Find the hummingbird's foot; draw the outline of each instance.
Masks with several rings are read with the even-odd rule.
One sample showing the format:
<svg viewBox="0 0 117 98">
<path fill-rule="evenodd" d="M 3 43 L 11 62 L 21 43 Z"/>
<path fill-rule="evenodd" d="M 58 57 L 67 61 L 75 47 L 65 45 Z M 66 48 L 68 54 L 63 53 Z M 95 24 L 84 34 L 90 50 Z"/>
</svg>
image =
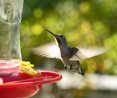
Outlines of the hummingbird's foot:
<svg viewBox="0 0 117 98">
<path fill-rule="evenodd" d="M 67 65 L 64 65 L 65 70 L 67 70 Z"/>
<path fill-rule="evenodd" d="M 72 65 L 70 65 L 70 70 L 72 70 Z"/>
</svg>

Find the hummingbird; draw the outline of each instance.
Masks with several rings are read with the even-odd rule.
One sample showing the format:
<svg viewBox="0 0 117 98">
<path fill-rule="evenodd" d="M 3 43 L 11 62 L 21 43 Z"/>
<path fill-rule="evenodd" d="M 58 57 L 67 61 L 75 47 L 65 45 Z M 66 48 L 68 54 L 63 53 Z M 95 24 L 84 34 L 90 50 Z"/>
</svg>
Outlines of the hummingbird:
<svg viewBox="0 0 117 98">
<path fill-rule="evenodd" d="M 80 65 L 80 64 L 79 60 L 84 59 L 85 59 L 99 55 L 108 51 L 110 49 L 101 47 L 91 48 L 87 48 L 71 47 L 69 46 L 66 39 L 64 35 L 60 34 L 55 34 L 50 31 L 46 29 L 46 31 L 53 35 L 55 39 L 56 43 L 54 42 L 48 43 L 46 44 L 35 48 L 31 48 L 31 51 L 38 55 L 49 58 L 54 58 L 61 59 L 61 60 L 64 64 L 64 66 L 65 70 L 70 69 L 68 70 L 72 70 L 79 73 L 79 74 L 84 75 L 84 73 Z"/>
</svg>

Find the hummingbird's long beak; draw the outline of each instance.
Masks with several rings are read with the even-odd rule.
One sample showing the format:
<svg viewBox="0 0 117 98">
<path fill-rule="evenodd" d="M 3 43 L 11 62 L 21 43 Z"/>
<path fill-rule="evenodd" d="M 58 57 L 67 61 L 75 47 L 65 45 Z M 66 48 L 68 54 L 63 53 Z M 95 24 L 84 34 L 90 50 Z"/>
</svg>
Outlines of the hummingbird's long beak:
<svg viewBox="0 0 117 98">
<path fill-rule="evenodd" d="M 50 31 L 46 29 L 46 31 L 53 35 L 55 39 L 55 41 L 57 44 L 58 46 L 60 42 L 59 39 L 58 35 L 53 33 Z"/>
<path fill-rule="evenodd" d="M 50 31 L 46 29 L 45 30 L 50 33 L 56 37 L 56 34 L 55 34 Z"/>
</svg>

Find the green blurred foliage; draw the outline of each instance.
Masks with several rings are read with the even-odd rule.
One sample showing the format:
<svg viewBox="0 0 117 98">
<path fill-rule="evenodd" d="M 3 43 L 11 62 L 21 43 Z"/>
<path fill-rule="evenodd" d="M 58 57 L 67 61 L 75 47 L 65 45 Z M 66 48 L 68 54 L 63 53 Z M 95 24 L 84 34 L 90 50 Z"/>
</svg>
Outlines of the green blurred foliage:
<svg viewBox="0 0 117 98">
<path fill-rule="evenodd" d="M 35 47 L 49 42 L 54 40 L 53 36 L 46 32 L 45 29 L 46 28 L 54 33 L 58 34 L 59 33 L 65 35 L 69 45 L 71 46 L 88 47 L 102 46 L 105 47 L 112 47 L 112 49 L 106 53 L 106 54 L 83 61 L 81 61 L 81 65 L 85 73 L 94 73 L 113 74 L 117 74 L 117 62 L 116 58 L 117 54 L 117 0 L 24 0 L 24 4 L 22 20 L 21 29 L 21 42 L 22 54 L 23 60 L 27 60 L 34 64 L 40 66 L 38 67 L 43 67 L 43 65 L 45 58 L 36 55 L 31 53 L 28 49 L 29 48 Z M 60 69 L 64 69 L 62 63 L 58 60 L 53 60 L 56 61 L 56 68 Z"/>
</svg>

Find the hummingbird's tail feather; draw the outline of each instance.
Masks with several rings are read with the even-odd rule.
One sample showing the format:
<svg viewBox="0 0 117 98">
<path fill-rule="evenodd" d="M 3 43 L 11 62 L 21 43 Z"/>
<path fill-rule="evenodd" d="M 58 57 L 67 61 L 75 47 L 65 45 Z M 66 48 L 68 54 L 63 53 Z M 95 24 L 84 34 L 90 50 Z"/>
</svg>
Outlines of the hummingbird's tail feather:
<svg viewBox="0 0 117 98">
<path fill-rule="evenodd" d="M 84 75 L 84 73 L 80 67 L 78 70 L 78 73 L 82 75 L 83 77 Z"/>
<path fill-rule="evenodd" d="M 80 65 L 80 62 L 78 60 L 77 65 L 78 63 L 77 68 L 78 73 L 82 75 L 83 77 L 84 75 L 84 73 Z"/>
<path fill-rule="evenodd" d="M 80 62 L 78 61 L 70 61 L 70 65 L 72 65 L 72 70 L 76 72 L 78 72 L 78 74 L 82 75 L 83 77 L 84 73 L 81 67 L 80 66 Z M 68 69 L 70 69 L 70 66 L 67 66 Z"/>
</svg>

